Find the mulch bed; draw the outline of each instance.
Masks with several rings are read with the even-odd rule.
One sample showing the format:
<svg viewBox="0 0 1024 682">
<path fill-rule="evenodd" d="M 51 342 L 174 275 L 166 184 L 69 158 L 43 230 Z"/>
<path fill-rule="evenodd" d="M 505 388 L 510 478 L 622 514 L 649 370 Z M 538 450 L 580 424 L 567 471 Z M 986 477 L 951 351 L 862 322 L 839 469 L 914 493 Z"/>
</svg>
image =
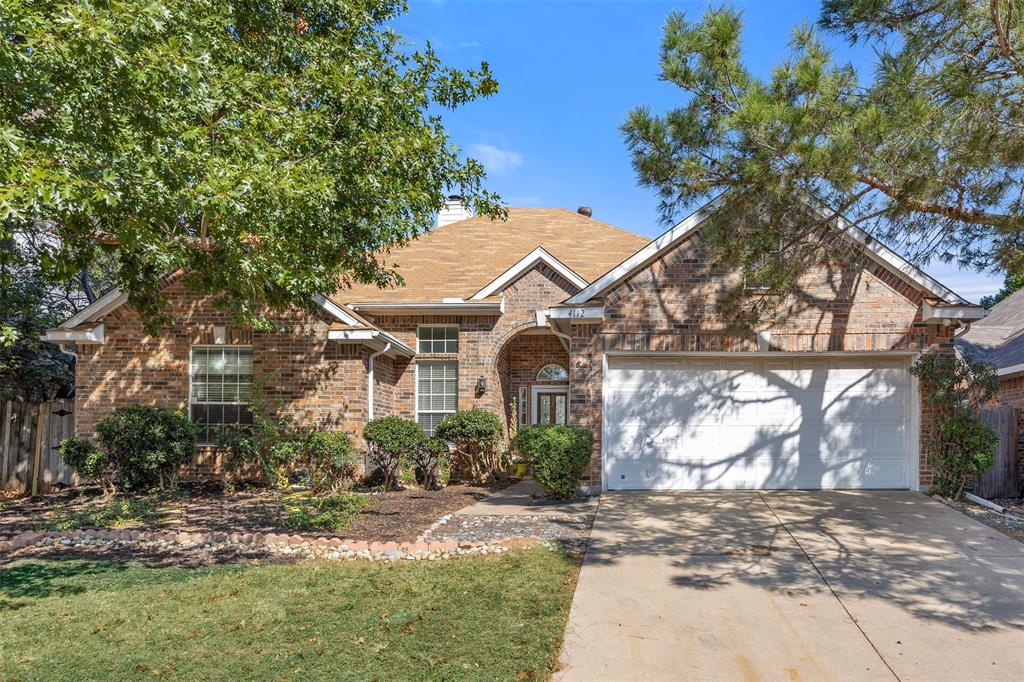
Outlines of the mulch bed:
<svg viewBox="0 0 1024 682">
<path fill-rule="evenodd" d="M 158 520 L 136 527 L 187 532 L 231 532 L 245 533 L 296 532 L 281 524 L 281 493 L 264 490 L 225 492 L 214 486 L 183 486 L 177 494 L 158 497 Z M 369 493 L 376 503 L 363 510 L 347 528 L 338 533 L 316 530 L 303 532 L 318 536 L 342 536 L 356 540 L 401 542 L 414 540 L 442 516 L 474 503 L 508 484 L 503 482 L 489 485 L 453 484 L 435 492 L 413 488 L 383 493 Z M 59 505 L 67 514 L 83 511 L 101 500 L 101 490 L 97 488 L 78 488 L 34 498 L 0 498 L 0 527 L 5 535 L 40 529 L 48 515 Z"/>
<path fill-rule="evenodd" d="M 992 500 L 998 504 L 1007 508 L 1016 518 L 1011 517 L 1001 514 L 982 506 L 967 501 L 961 502 L 944 499 L 947 504 L 962 513 L 993 528 L 1014 539 L 1024 543 L 1024 519 L 1024 504 L 1024 500 L 1002 499 Z"/>
</svg>

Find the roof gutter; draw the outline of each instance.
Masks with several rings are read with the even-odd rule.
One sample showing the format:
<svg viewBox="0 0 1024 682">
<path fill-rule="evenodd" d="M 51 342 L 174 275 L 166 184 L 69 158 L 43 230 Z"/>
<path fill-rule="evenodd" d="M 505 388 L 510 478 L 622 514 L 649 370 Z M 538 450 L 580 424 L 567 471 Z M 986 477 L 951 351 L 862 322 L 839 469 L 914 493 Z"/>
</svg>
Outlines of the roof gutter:
<svg viewBox="0 0 1024 682">
<path fill-rule="evenodd" d="M 997 376 L 1002 377 L 1013 375 L 1024 372 L 1024 363 L 1020 363 L 996 369 Z"/>
<path fill-rule="evenodd" d="M 432 313 L 447 314 L 501 314 L 503 306 L 501 301 L 489 302 L 429 303 L 420 302 L 416 303 L 352 303 L 348 306 L 356 311 L 379 314 L 412 315 Z"/>
<path fill-rule="evenodd" d="M 954 321 L 968 324 L 988 316 L 988 311 L 981 306 L 966 303 L 962 304 L 947 305 L 935 304 L 926 300 L 922 302 L 922 323 L 941 323 L 948 325 Z"/>
<path fill-rule="evenodd" d="M 385 352 L 395 355 L 410 357 L 415 356 L 415 351 L 387 333 L 377 329 L 358 329 L 354 330 L 328 330 L 328 340 L 339 341 L 345 343 L 363 343 L 379 350 L 383 348 Z"/>
<path fill-rule="evenodd" d="M 61 345 L 68 343 L 101 344 L 105 343 L 105 325 L 101 323 L 86 330 L 56 328 L 47 330 L 40 338 L 44 341 Z"/>
</svg>

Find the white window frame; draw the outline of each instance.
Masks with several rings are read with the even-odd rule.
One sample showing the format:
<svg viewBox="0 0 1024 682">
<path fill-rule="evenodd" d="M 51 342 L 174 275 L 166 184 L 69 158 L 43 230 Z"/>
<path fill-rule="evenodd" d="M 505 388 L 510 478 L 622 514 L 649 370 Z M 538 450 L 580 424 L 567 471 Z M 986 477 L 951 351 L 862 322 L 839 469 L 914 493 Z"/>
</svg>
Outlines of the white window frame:
<svg viewBox="0 0 1024 682">
<path fill-rule="evenodd" d="M 460 329 L 459 325 L 447 324 L 424 324 L 417 326 L 416 335 L 416 353 L 424 355 L 458 355 L 460 344 L 461 346 Z M 448 352 L 446 351 L 439 353 L 433 351 L 425 352 L 420 350 L 421 330 L 426 329 L 455 329 L 455 343 L 456 347 L 454 352 Z"/>
<path fill-rule="evenodd" d="M 460 386 L 459 373 L 459 364 L 457 360 L 442 360 L 426 360 L 416 363 L 415 375 L 414 379 L 415 387 L 414 393 L 415 415 L 416 424 L 420 424 L 420 414 L 453 414 L 458 411 Z M 455 386 L 455 409 L 450 411 L 446 410 L 421 410 L 419 407 L 419 384 L 420 366 L 427 363 L 436 364 L 447 364 L 454 365 L 456 381 Z"/>
<path fill-rule="evenodd" d="M 194 362 L 194 351 L 197 349 L 204 349 L 209 348 L 221 350 L 230 348 L 235 349 L 246 349 L 254 354 L 254 349 L 252 345 L 244 344 L 197 344 L 189 346 L 189 353 L 187 373 L 188 379 L 188 419 L 194 423 L 192 409 L 193 405 L 219 404 L 222 405 L 242 405 L 251 406 L 253 402 L 236 402 L 220 401 L 215 403 L 209 402 L 198 402 L 194 400 L 194 394 L 193 390 L 194 386 L 193 370 Z M 201 442 L 198 445 L 210 445 L 213 443 Z M 255 379 L 252 386 L 255 388 Z"/>
<path fill-rule="evenodd" d="M 558 363 L 547 363 L 538 370 L 534 380 L 537 381 L 551 381 L 568 382 L 568 371 L 566 367 Z M 555 379 L 541 379 L 540 374 L 546 369 L 553 366 L 558 367 L 565 375 L 564 377 Z"/>
</svg>

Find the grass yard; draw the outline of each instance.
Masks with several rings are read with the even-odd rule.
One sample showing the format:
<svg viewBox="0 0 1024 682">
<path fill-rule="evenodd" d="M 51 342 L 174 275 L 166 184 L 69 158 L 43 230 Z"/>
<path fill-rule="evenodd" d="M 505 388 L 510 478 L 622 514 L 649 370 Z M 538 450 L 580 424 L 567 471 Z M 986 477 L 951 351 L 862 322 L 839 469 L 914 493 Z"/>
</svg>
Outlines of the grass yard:
<svg viewBox="0 0 1024 682">
<path fill-rule="evenodd" d="M 455 679 L 462 680 L 546 680 L 555 662 L 577 573 L 576 563 L 559 551 L 536 548 L 485 558 L 391 564 L 361 562 L 219 567 L 199 569 L 153 568 L 134 564 L 72 560 L 25 560 L 0 567 L 0 680 L 188 679 L 306 679 L 324 677 L 365 680 Z"/>
</svg>

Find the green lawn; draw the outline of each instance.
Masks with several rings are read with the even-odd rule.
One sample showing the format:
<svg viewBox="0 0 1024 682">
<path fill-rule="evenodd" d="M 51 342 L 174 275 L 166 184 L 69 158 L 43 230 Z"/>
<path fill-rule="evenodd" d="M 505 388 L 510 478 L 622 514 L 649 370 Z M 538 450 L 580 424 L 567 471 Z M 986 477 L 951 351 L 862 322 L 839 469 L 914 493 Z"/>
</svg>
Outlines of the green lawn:
<svg viewBox="0 0 1024 682">
<path fill-rule="evenodd" d="M 22 561 L 0 568 L 0 680 L 191 679 L 307 679 L 319 677 L 366 680 L 446 679 L 507 680 L 545 680 L 555 662 L 576 575 L 574 563 L 560 552 L 538 548 L 493 557 L 394 564 L 354 562 L 207 568 L 203 569 L 151 568 L 121 563 L 72 560 Z"/>
</svg>

